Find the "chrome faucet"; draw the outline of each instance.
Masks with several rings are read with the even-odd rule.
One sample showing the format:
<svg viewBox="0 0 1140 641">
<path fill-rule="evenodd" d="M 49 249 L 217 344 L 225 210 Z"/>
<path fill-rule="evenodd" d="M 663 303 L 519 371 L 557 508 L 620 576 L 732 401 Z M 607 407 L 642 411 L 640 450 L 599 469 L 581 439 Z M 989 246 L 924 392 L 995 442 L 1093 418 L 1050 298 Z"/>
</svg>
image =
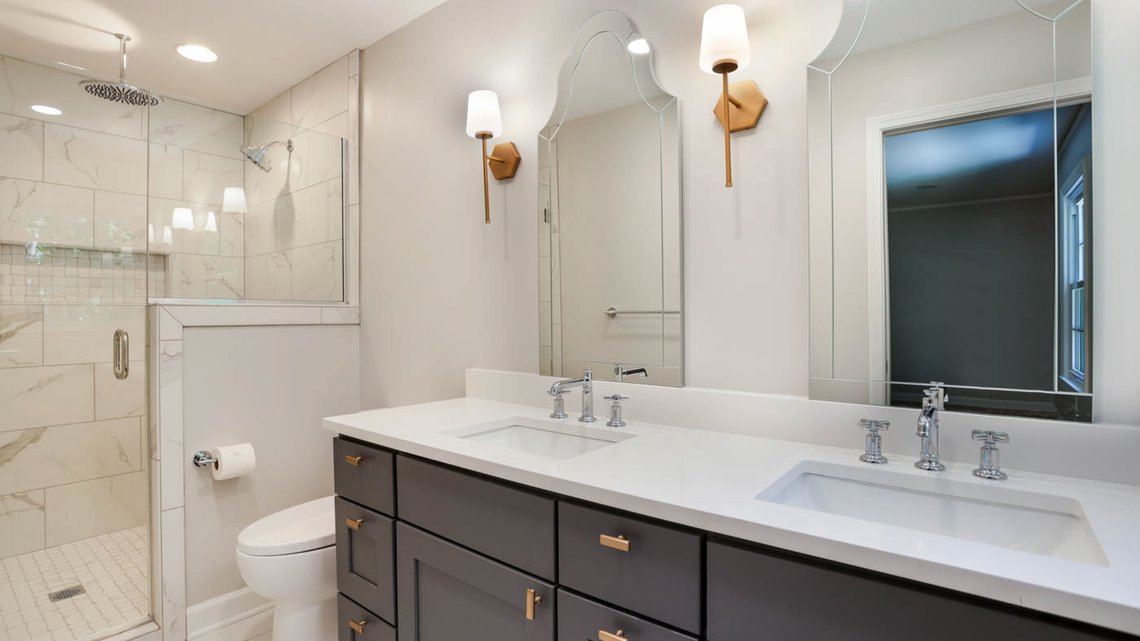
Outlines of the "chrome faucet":
<svg viewBox="0 0 1140 641">
<path fill-rule="evenodd" d="M 945 409 L 945 404 L 949 399 L 940 382 L 931 382 L 932 387 L 924 391 L 924 398 L 922 404 L 922 411 L 918 419 L 916 435 L 920 437 L 921 444 L 920 459 L 914 463 L 918 469 L 930 471 L 945 471 L 945 465 L 941 463 L 939 451 L 939 427 L 940 421 L 939 412 Z"/>
<path fill-rule="evenodd" d="M 555 382 L 547 392 L 555 398 L 555 410 L 550 417 L 555 418 L 563 418 L 567 416 L 564 410 L 562 395 L 569 388 L 582 387 L 582 415 L 578 418 L 579 422 L 591 423 L 597 420 L 593 412 L 592 383 L 592 372 L 590 368 L 585 368 L 580 379 L 568 379 Z"/>
</svg>

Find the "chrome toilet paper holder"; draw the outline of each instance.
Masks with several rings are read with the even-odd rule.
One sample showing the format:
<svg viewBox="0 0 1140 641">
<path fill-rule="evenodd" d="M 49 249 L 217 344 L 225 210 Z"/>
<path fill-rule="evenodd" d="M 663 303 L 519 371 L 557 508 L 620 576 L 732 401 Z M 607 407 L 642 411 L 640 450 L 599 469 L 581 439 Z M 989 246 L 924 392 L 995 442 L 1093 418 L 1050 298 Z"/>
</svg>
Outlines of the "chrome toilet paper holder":
<svg viewBox="0 0 1140 641">
<path fill-rule="evenodd" d="M 199 468 L 204 468 L 213 466 L 216 462 L 215 458 L 208 450 L 198 450 L 193 456 L 192 463 Z"/>
</svg>

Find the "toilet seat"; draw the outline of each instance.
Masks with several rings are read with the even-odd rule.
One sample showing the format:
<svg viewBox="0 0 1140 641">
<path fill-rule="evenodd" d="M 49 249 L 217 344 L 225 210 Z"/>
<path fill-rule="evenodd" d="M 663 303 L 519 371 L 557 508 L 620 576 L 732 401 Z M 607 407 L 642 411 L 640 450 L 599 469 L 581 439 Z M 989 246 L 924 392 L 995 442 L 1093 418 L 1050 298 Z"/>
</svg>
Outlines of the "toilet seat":
<svg viewBox="0 0 1140 641">
<path fill-rule="evenodd" d="M 284 509 L 262 518 L 243 529 L 238 537 L 237 551 L 252 556 L 279 556 L 311 551 L 335 545 L 335 504 L 333 496 L 328 496 Z"/>
</svg>

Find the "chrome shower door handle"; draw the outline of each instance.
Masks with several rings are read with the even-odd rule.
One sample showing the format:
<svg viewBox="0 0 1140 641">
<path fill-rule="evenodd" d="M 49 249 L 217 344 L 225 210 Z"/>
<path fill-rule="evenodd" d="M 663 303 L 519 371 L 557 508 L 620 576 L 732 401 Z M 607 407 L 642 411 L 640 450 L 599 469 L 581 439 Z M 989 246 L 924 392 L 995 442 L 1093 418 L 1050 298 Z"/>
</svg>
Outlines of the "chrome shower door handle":
<svg viewBox="0 0 1140 641">
<path fill-rule="evenodd" d="M 117 329 L 114 334 L 113 341 L 113 372 L 117 380 L 123 380 L 129 377 L 129 336 L 126 330 L 121 329 Z"/>
</svg>

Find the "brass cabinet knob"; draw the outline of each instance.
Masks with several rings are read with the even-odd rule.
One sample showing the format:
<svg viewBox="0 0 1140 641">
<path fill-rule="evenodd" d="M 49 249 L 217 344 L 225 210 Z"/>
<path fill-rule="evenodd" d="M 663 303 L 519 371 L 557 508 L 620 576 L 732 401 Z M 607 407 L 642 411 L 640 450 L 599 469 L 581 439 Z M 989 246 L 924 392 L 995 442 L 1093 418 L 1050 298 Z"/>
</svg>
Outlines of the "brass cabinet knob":
<svg viewBox="0 0 1140 641">
<path fill-rule="evenodd" d="M 357 466 L 360 464 L 364 457 L 362 456 L 345 455 L 344 460 L 348 465 Z"/>
<path fill-rule="evenodd" d="M 542 597 L 538 595 L 534 589 L 527 589 L 526 598 L 526 619 L 529 621 L 533 621 L 535 617 L 536 606 L 542 602 Z"/>
<path fill-rule="evenodd" d="M 612 633 L 602 630 L 598 630 L 598 637 L 599 641 L 629 641 L 627 637 L 623 636 L 625 631 L 620 629 L 616 632 Z"/>
<path fill-rule="evenodd" d="M 358 634 L 363 634 L 365 626 L 367 622 L 364 620 L 358 621 L 350 619 L 348 621 L 348 627 L 354 632 Z"/>
<path fill-rule="evenodd" d="M 363 519 L 346 518 L 345 523 L 346 526 L 354 530 L 359 530 L 363 523 Z"/>
<path fill-rule="evenodd" d="M 600 545 L 623 552 L 629 552 L 630 548 L 631 542 L 622 535 L 614 536 L 603 534 L 599 536 L 599 541 Z"/>
</svg>

